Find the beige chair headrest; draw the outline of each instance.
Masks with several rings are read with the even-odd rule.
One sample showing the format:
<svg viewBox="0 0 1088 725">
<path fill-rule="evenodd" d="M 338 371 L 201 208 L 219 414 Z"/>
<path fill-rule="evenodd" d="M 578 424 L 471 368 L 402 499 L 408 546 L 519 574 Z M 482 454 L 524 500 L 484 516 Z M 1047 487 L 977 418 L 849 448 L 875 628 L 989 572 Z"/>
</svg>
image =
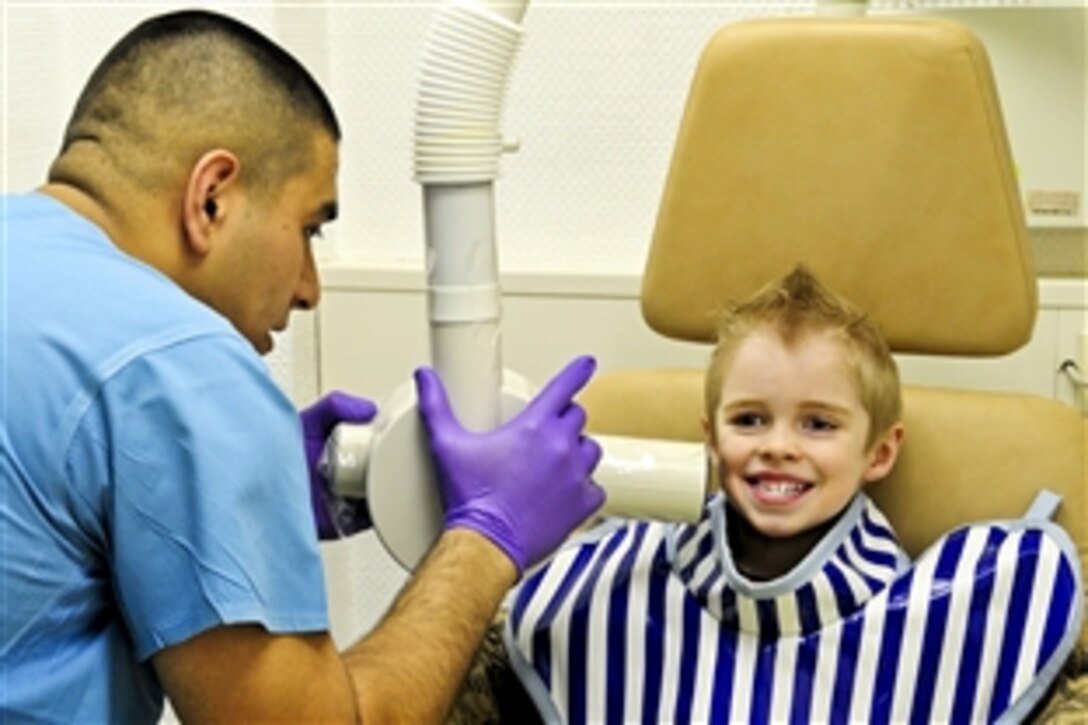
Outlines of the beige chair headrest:
<svg viewBox="0 0 1088 725">
<path fill-rule="evenodd" d="M 948 21 L 867 17 L 758 20 L 731 24 L 715 35 L 700 58 L 676 144 L 642 286 L 643 313 L 649 325 L 661 334 L 686 340 L 713 341 L 721 310 L 803 262 L 827 285 L 871 313 L 895 351 L 980 355 L 1010 353 L 1029 339 L 1035 319 L 1037 293 L 1018 190 L 992 74 L 984 48 L 971 31 Z"/>
</svg>

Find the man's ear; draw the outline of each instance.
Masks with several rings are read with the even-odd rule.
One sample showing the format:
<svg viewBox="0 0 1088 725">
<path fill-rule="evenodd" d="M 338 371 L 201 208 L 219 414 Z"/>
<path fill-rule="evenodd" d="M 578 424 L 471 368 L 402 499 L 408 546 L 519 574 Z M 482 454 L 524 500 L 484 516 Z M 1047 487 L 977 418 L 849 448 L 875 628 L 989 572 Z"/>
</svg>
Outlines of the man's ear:
<svg viewBox="0 0 1088 725">
<path fill-rule="evenodd" d="M 869 455 L 869 461 L 863 476 L 863 480 L 868 483 L 884 478 L 890 473 L 897 459 L 898 453 L 905 434 L 905 427 L 900 421 L 893 425 L 875 442 Z"/>
<path fill-rule="evenodd" d="M 210 251 L 215 231 L 221 227 L 229 206 L 229 198 L 223 191 L 238 179 L 240 164 L 235 154 L 223 149 L 216 149 L 206 153 L 195 163 L 190 172 L 182 205 L 182 222 L 188 246 L 197 256 L 203 256 Z"/>
</svg>

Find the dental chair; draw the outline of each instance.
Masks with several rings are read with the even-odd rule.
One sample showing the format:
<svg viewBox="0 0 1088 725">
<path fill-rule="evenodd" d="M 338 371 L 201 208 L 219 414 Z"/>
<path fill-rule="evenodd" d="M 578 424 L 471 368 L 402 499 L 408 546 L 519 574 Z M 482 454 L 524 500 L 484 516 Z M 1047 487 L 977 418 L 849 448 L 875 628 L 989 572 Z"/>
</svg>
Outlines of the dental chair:
<svg viewBox="0 0 1088 725">
<path fill-rule="evenodd" d="M 969 30 L 945 21 L 869 18 L 758 20 L 727 25 L 710 40 L 696 69 L 663 193 L 641 290 L 644 319 L 655 332 L 678 340 L 712 343 L 720 311 L 803 262 L 829 287 L 870 311 L 896 353 L 981 357 L 1011 354 L 1030 339 L 1036 314 L 1036 283 L 1015 174 L 995 87 L 984 48 Z M 1088 556 L 1086 455 L 1088 428 L 1080 412 L 1062 403 L 1030 395 L 904 386 L 906 440 L 893 474 L 866 489 L 890 520 L 912 558 L 940 536 L 965 523 L 1021 517 L 1042 488 L 1062 496 L 1055 518 L 1075 540 L 1083 573 Z M 583 395 L 591 432 L 603 434 L 700 442 L 703 370 L 629 370 L 599 375 Z M 1088 708 L 1088 674 L 1081 677 L 1067 664 L 1064 688 L 1051 698 L 1048 712 L 1075 706 L 1068 692 L 1080 687 L 1080 707 Z M 1088 648 L 1088 630 L 1082 630 L 1077 650 Z"/>
</svg>

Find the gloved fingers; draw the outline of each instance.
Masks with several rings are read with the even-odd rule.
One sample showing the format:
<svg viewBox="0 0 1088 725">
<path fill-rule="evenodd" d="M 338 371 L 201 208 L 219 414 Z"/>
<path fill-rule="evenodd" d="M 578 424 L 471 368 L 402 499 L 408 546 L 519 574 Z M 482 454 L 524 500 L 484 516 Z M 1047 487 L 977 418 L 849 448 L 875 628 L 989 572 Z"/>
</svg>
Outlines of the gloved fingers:
<svg viewBox="0 0 1088 725">
<path fill-rule="evenodd" d="M 572 444 L 577 442 L 585 431 L 585 409 L 577 403 L 571 403 L 569 407 L 553 420 L 547 420 L 538 427 L 542 430 L 547 429 L 551 432 L 557 444 Z"/>
<path fill-rule="evenodd" d="M 336 422 L 366 423 L 371 421 L 377 413 L 377 407 L 375 403 L 367 399 L 355 396 L 342 391 L 337 390 L 330 393 L 326 396 L 329 406 L 336 418 Z"/>
<path fill-rule="evenodd" d="M 325 439 L 335 426 L 341 422 L 366 423 L 373 419 L 377 412 L 377 406 L 369 400 L 350 395 L 341 391 L 333 391 L 322 398 L 303 412 L 308 434 Z"/>
<path fill-rule="evenodd" d="M 588 511 L 585 518 L 587 518 L 601 508 L 605 502 L 606 498 L 606 494 L 603 488 L 590 478 L 583 488 L 583 500 L 584 510 Z"/>
<path fill-rule="evenodd" d="M 539 415 L 549 416 L 563 413 L 571 404 L 574 397 L 586 384 L 592 376 L 596 368 L 596 360 L 590 356 L 580 356 L 568 363 L 564 369 L 550 380 L 541 391 L 529 404 L 524 412 Z"/>
<path fill-rule="evenodd" d="M 571 437 L 578 437 L 582 435 L 587 419 L 587 415 L 584 409 L 576 403 L 572 403 L 559 417 L 557 423 L 557 429 L 566 436 Z"/>
<path fill-rule="evenodd" d="M 426 367 L 421 367 L 416 370 L 414 375 L 417 391 L 418 407 L 422 421 L 429 437 L 433 438 L 437 430 L 452 425 L 460 427 L 450 407 L 448 396 L 441 380 L 433 369 Z"/>
<path fill-rule="evenodd" d="M 600 444 L 592 438 L 587 436 L 583 436 L 579 444 L 579 448 L 583 461 L 585 461 L 588 467 L 588 473 L 592 473 L 599 463 L 603 455 L 603 450 Z"/>
</svg>

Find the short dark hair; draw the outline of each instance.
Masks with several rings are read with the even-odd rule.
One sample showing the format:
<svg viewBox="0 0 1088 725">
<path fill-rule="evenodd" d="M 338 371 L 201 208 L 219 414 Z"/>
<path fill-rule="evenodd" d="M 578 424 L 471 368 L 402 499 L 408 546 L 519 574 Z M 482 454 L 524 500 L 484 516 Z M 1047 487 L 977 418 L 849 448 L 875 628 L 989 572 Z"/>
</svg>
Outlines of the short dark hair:
<svg viewBox="0 0 1088 725">
<path fill-rule="evenodd" d="M 283 48 L 250 26 L 224 15 L 200 10 L 185 10 L 157 16 L 141 22 L 118 41 L 101 61 L 92 74 L 76 106 L 74 117 L 78 117 L 92 105 L 102 86 L 110 81 L 112 74 L 159 45 L 204 36 L 219 36 L 247 55 L 266 76 L 271 86 L 278 89 L 296 105 L 297 110 L 315 120 L 336 140 L 340 139 L 340 128 L 334 111 L 324 91 L 304 66 Z"/>
<path fill-rule="evenodd" d="M 308 161 L 313 129 L 322 129 L 337 142 L 342 132 L 331 104 L 316 80 L 291 54 L 252 27 L 224 15 L 200 10 L 186 10 L 153 17 L 140 23 L 119 40 L 96 67 L 79 98 L 65 132 L 61 155 L 82 140 L 110 146 L 110 158 L 119 159 L 123 172 L 153 183 L 162 155 L 179 154 L 178 162 L 190 164 L 211 145 L 223 145 L 241 153 L 254 175 L 250 182 L 258 185 L 299 172 Z"/>
</svg>

